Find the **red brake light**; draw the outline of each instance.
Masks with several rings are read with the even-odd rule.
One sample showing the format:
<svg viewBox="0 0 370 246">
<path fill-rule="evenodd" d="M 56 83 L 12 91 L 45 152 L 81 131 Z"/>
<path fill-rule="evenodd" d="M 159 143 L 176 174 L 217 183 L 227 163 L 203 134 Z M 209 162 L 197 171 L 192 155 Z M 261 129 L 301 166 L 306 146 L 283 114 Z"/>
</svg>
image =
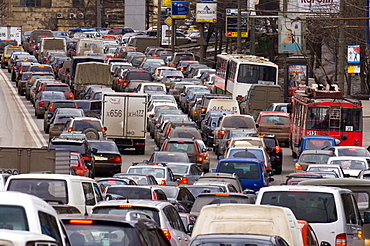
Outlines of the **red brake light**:
<svg viewBox="0 0 370 246">
<path fill-rule="evenodd" d="M 85 161 L 89 161 L 89 157 L 87 155 L 83 155 L 84 162 Z"/>
<path fill-rule="evenodd" d="M 168 240 L 170 241 L 171 239 L 171 234 L 169 230 L 167 229 L 162 229 L 163 233 Z"/>
<path fill-rule="evenodd" d="M 218 137 L 223 137 L 225 135 L 225 131 L 219 131 L 218 133 Z"/>
<path fill-rule="evenodd" d="M 177 143 L 185 143 L 185 141 L 177 141 Z"/>
<path fill-rule="evenodd" d="M 121 158 L 119 157 L 111 157 L 110 156 L 109 161 L 118 162 L 122 161 L 121 160 Z"/>
<path fill-rule="evenodd" d="M 132 205 L 120 205 L 117 207 L 122 208 L 132 208 Z"/>
<path fill-rule="evenodd" d="M 67 131 L 70 133 L 72 132 L 72 127 L 70 127 L 70 129 L 69 127 Z"/>
<path fill-rule="evenodd" d="M 44 105 L 45 103 L 41 101 L 40 103 L 39 101 L 39 107 L 44 107 Z"/>
<path fill-rule="evenodd" d="M 166 181 L 164 180 L 162 180 L 160 184 L 161 185 L 166 185 Z"/>
<path fill-rule="evenodd" d="M 203 156 L 202 155 L 198 155 L 198 161 L 201 162 L 203 161 Z"/>
<path fill-rule="evenodd" d="M 184 184 L 188 184 L 188 179 L 186 177 L 182 177 L 181 180 L 178 181 L 178 183 Z"/>
<path fill-rule="evenodd" d="M 194 111 L 193 114 L 196 115 L 197 113 L 197 111 Z"/>
<path fill-rule="evenodd" d="M 104 133 L 106 132 L 106 128 L 102 128 L 101 130 L 103 134 Z"/>
<path fill-rule="evenodd" d="M 69 222 L 72 224 L 92 224 L 93 222 L 92 220 L 82 219 L 71 219 Z"/>
<path fill-rule="evenodd" d="M 127 86 L 128 84 L 128 82 L 124 82 L 123 85 L 123 86 Z"/>
<path fill-rule="evenodd" d="M 206 111 L 206 108 L 202 108 L 201 111 L 204 112 Z"/>
<path fill-rule="evenodd" d="M 344 233 L 340 234 L 339 234 L 336 236 L 335 243 L 336 246 L 346 246 L 346 234 Z"/>
<path fill-rule="evenodd" d="M 214 195 L 216 196 L 231 196 L 229 194 L 221 193 L 217 194 Z"/>
</svg>

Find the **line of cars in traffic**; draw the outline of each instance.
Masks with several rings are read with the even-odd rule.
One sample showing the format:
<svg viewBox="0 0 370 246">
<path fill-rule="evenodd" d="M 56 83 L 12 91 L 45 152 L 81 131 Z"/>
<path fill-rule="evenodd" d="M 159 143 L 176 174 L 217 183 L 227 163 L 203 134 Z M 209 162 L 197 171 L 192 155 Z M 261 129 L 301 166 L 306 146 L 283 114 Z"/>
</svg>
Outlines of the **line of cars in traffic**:
<svg viewBox="0 0 370 246">
<path fill-rule="evenodd" d="M 135 245 L 188 245 L 190 241 L 189 234 L 195 222 L 194 232 L 201 226 L 216 225 L 202 234 L 211 234 L 208 239 L 201 235 L 193 240 L 190 245 L 196 245 L 197 241 L 214 240 L 231 242 L 233 238 L 219 239 L 215 234 L 222 232 L 232 233 L 243 232 L 271 235 L 266 237 L 244 235 L 243 241 L 252 244 L 258 242 L 268 242 L 272 245 L 323 245 L 335 244 L 363 245 L 361 222 L 352 193 L 345 190 L 329 192 L 311 188 L 291 186 L 264 188 L 272 181 L 271 174 L 282 172 L 282 158 L 278 135 L 258 134 L 264 123 L 271 126 L 288 125 L 284 120 L 289 116 L 274 112 L 263 112 L 258 127 L 252 116 L 238 114 L 238 104 L 225 95 L 210 94 L 210 84 L 192 78 L 184 79 L 170 73 L 154 83 L 143 78 L 131 91 L 148 94 L 148 130 L 157 143 L 157 149 L 148 161 L 133 164 L 126 173 L 120 173 L 120 165 L 116 164 L 116 169 L 106 175 L 111 177 L 96 181 L 88 178 L 48 174 L 26 174 L 11 176 L 4 189 L 35 195 L 47 201 L 60 213 L 75 211 L 94 215 L 60 215 L 68 233 L 60 231 L 57 216 L 51 210 L 45 215 L 34 216 L 32 222 L 39 220 L 40 227 L 30 230 L 50 236 L 49 241 L 61 245 Z M 76 149 L 82 146 L 82 160 L 87 161 L 90 178 L 99 171 L 100 176 L 107 167 L 103 166 L 98 171 L 97 161 L 104 156 L 98 154 L 104 146 L 93 146 L 94 141 L 86 141 L 86 138 L 104 138 L 105 129 L 101 124 L 96 128 L 92 126 L 79 130 L 78 125 L 100 120 L 76 117 L 69 121 L 66 128 L 56 128 L 60 131 L 66 129 L 60 140 L 51 138 L 50 146 Z M 251 208 L 243 206 L 220 205 L 226 203 L 255 204 L 267 204 L 289 208 L 281 209 L 287 218 L 279 223 L 290 221 L 294 226 L 294 230 L 287 229 L 272 236 L 267 229 L 271 219 L 266 219 L 257 233 L 247 229 L 256 224 L 243 224 L 238 220 L 221 215 L 241 218 L 239 210 Z M 310 230 L 297 232 L 296 218 L 305 220 L 311 223 L 336 223 L 336 230 L 326 238 L 328 224 L 315 230 L 318 240 Z M 28 225 L 22 218 L 11 220 L 4 218 L 4 229 L 13 230 L 25 230 Z M 210 169 L 209 151 L 213 146 L 220 160 L 214 173 Z M 61 115 L 62 108 L 53 101 L 50 105 L 59 111 L 47 110 L 44 119 Z M 226 212 L 210 212 L 218 223 L 202 218 L 208 216 L 206 210 L 225 206 Z M 137 81 L 122 79 L 116 90 L 126 90 Z M 196 62 L 187 60 L 178 62 L 182 67 L 178 70 L 192 74 L 189 66 Z M 178 58 L 191 56 L 186 54 L 174 54 L 167 70 L 172 72 Z M 115 69 L 123 74 L 133 71 L 135 75 L 148 73 L 142 70 L 130 70 L 124 65 Z M 78 108 L 78 100 L 69 100 L 73 104 L 66 109 L 83 114 Z M 230 230 L 219 230 L 233 223 L 239 228 L 229 226 Z M 257 214 L 268 213 L 264 211 L 252 215 L 257 219 L 263 220 Z M 301 214 L 298 209 L 306 208 L 308 214 Z M 51 123 L 49 127 L 46 119 L 46 129 L 54 129 Z M 121 161 L 120 155 L 109 158 Z M 40 220 L 48 217 L 48 225 Z M 35 198 L 34 203 L 45 204 Z M 162 65 L 153 63 L 148 68 Z M 29 99 L 34 91 L 30 87 Z M 317 220 L 310 219 L 315 215 Z"/>
</svg>

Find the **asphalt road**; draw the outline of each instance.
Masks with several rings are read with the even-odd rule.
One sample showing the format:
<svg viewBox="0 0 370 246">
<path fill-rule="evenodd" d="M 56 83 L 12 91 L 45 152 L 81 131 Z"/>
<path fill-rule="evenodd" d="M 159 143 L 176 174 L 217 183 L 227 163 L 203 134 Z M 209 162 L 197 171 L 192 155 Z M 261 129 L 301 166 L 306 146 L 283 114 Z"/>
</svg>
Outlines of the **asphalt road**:
<svg viewBox="0 0 370 246">
<path fill-rule="evenodd" d="M 19 96 L 16 90 L 15 83 L 10 81 L 10 75 L 5 68 L 0 71 L 0 125 L 2 130 L 0 132 L 0 146 L 35 147 L 39 147 L 46 146 L 48 142 L 48 134 L 43 133 L 43 119 L 37 119 L 34 115 L 34 109 L 31 103 L 26 100 L 24 96 Z M 122 156 L 123 163 L 122 168 L 122 172 L 125 172 L 132 162 L 139 162 L 144 160 L 148 160 L 150 156 L 154 151 L 155 143 L 147 133 L 146 150 L 144 155 L 135 155 L 134 150 L 125 150 Z M 275 181 L 271 183 L 274 185 L 279 185 L 285 181 L 286 175 L 294 171 L 294 162 L 289 148 L 283 148 L 283 171 L 281 175 L 274 175 Z M 368 132 L 366 126 L 370 125 L 370 118 L 364 117 L 364 137 L 363 146 L 370 146 L 370 132 Z M 211 169 L 215 169 L 218 161 L 213 152 L 210 152 L 211 164 Z M 363 103 L 364 107 L 370 107 L 370 103 Z"/>
</svg>

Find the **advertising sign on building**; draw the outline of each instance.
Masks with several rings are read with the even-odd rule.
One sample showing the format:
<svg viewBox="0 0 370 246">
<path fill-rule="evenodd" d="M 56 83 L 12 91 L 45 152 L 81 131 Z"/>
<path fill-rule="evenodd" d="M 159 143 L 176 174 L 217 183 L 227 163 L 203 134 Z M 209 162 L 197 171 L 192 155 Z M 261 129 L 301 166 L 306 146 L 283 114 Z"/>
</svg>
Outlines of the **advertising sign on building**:
<svg viewBox="0 0 370 246">
<path fill-rule="evenodd" d="M 298 9 L 302 12 L 313 12 L 314 14 L 325 13 L 339 13 L 340 7 L 340 1 L 342 0 L 289 0 L 288 4 L 292 2 L 298 1 Z"/>
<path fill-rule="evenodd" d="M 166 25 L 162 25 L 161 31 L 162 29 L 161 41 L 161 45 L 171 45 L 171 36 L 172 35 L 168 35 L 169 32 L 171 34 L 171 26 Z"/>
<path fill-rule="evenodd" d="M 197 3 L 196 6 L 196 22 L 205 23 L 216 23 L 217 21 L 217 3 Z"/>
<path fill-rule="evenodd" d="M 238 34 L 237 21 L 238 9 L 226 9 L 226 37 L 229 37 L 236 38 Z M 247 12 L 245 11 L 241 11 L 241 37 L 244 38 L 248 37 L 248 19 Z"/>
<path fill-rule="evenodd" d="M 180 1 L 173 1 L 172 4 L 172 19 L 186 19 L 188 15 L 189 10 L 188 5 L 189 7 L 188 2 Z"/>
<path fill-rule="evenodd" d="M 360 45 L 348 45 L 347 60 L 348 63 L 360 63 Z"/>
<path fill-rule="evenodd" d="M 288 96 L 292 96 L 296 90 L 304 90 L 308 82 L 308 78 L 307 74 L 308 72 L 308 66 L 306 65 L 297 65 L 293 64 L 295 65 L 289 65 L 288 68 L 288 78 L 287 82 L 288 90 Z"/>
<path fill-rule="evenodd" d="M 279 53 L 294 53 L 299 52 L 302 48 L 302 32 L 301 21 L 299 20 L 295 20 L 295 16 L 285 17 L 283 15 L 279 15 Z"/>
</svg>

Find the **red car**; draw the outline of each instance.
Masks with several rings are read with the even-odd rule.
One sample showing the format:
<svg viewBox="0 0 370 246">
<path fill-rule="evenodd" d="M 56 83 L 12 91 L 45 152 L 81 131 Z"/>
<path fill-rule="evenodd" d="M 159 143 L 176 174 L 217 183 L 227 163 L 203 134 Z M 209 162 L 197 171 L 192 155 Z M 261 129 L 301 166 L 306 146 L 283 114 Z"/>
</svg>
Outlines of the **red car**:
<svg viewBox="0 0 370 246">
<path fill-rule="evenodd" d="M 78 176 L 90 177 L 90 171 L 86 166 L 83 157 L 80 153 L 76 153 L 72 152 L 70 154 L 70 167 L 74 168 Z"/>
</svg>

